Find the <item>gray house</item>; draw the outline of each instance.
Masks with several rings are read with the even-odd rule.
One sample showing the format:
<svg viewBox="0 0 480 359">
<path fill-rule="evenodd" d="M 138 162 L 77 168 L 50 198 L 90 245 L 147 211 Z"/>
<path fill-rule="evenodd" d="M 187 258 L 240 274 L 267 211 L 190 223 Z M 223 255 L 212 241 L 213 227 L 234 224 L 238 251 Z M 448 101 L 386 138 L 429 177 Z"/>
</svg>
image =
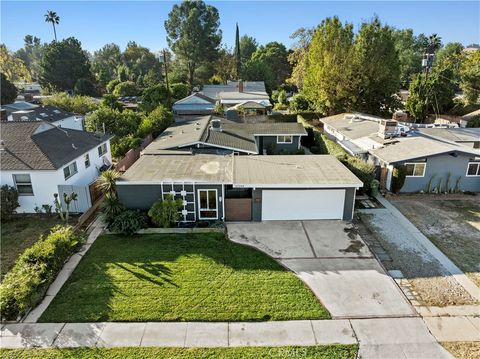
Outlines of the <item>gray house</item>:
<svg viewBox="0 0 480 359">
<path fill-rule="evenodd" d="M 153 203 L 169 194 L 182 200 L 181 221 L 186 222 L 201 220 L 251 221 L 278 220 L 351 219 L 353 214 L 355 191 L 364 184 L 333 156 L 327 155 L 303 156 L 284 155 L 272 156 L 252 156 L 195 154 L 177 151 L 167 151 L 162 154 L 145 154 L 117 180 L 117 191 L 121 202 L 128 208 L 147 210 Z"/>
<path fill-rule="evenodd" d="M 395 166 L 405 165 L 407 173 L 401 192 L 416 192 L 427 191 L 431 182 L 431 189 L 441 187 L 445 191 L 457 188 L 463 191 L 480 192 L 480 151 L 469 147 L 440 141 L 424 137 L 417 136 L 402 139 L 394 143 L 370 151 L 372 161 L 381 166 L 387 189 L 391 189 L 392 175 Z"/>
<path fill-rule="evenodd" d="M 263 154 L 273 149 L 289 153 L 297 151 L 300 147 L 300 138 L 307 135 L 303 125 L 298 123 L 256 123 L 252 124 L 240 123 L 212 116 L 195 116 L 178 122 L 169 127 L 144 150 L 143 154 L 158 154 L 165 150 L 179 150 L 197 153 L 224 154 L 235 152 L 241 154 Z"/>
</svg>

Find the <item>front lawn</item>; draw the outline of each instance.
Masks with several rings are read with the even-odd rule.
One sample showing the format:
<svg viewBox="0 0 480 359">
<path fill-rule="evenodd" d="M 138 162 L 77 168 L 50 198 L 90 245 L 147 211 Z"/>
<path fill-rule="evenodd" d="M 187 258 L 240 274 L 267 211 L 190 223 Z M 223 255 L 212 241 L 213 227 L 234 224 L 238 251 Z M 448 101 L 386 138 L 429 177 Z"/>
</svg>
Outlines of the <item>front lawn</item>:
<svg viewBox="0 0 480 359">
<path fill-rule="evenodd" d="M 173 359 L 178 358 L 184 359 L 195 358 L 227 358 L 231 359 L 262 358 L 302 358 L 335 359 L 353 359 L 357 357 L 358 345 L 340 345 L 326 345 L 306 347 L 249 347 L 227 348 L 158 348 L 154 347 L 142 348 L 92 348 L 58 349 L 36 349 L 14 350 L 0 350 L 3 358 L 29 359 L 92 358 L 111 358 L 120 359 L 133 358 L 131 359 L 142 358 L 146 359 L 155 358 L 169 358 Z"/>
<path fill-rule="evenodd" d="M 30 247 L 39 239 L 41 235 L 46 235 L 54 225 L 62 223 L 58 216 L 54 215 L 50 216 L 26 216 L 18 215 L 7 221 L 1 221 L 1 241 L 0 252 L 1 274 L 2 278 L 13 266 L 16 260 L 24 250 Z"/>
<path fill-rule="evenodd" d="M 97 239 L 67 282 L 40 319 L 41 322 L 140 321 L 246 321 L 312 319 L 328 319 L 329 314 L 312 293 L 292 272 L 287 271 L 273 259 L 255 249 L 228 241 L 218 232 L 192 235 L 138 235 L 130 237 L 103 235 Z"/>
</svg>

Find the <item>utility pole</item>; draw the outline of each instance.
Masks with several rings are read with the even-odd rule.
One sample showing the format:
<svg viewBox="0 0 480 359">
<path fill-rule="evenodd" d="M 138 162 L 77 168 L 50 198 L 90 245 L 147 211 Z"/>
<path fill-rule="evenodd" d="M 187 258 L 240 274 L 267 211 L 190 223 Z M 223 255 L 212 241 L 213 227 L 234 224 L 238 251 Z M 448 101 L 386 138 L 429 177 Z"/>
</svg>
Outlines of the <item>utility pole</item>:
<svg viewBox="0 0 480 359">
<path fill-rule="evenodd" d="M 426 93 L 425 102 L 425 107 L 428 108 L 428 92 L 427 85 L 428 75 L 433 66 L 433 63 L 435 55 L 435 44 L 433 38 L 433 36 L 430 37 L 430 42 L 424 53 L 422 61 L 422 67 L 424 71 L 425 74 L 424 83 Z"/>
<path fill-rule="evenodd" d="M 168 103 L 170 103 L 170 91 L 168 79 L 168 69 L 166 51 L 167 53 L 166 49 L 163 49 L 163 56 L 165 72 L 165 78 L 167 93 Z"/>
</svg>

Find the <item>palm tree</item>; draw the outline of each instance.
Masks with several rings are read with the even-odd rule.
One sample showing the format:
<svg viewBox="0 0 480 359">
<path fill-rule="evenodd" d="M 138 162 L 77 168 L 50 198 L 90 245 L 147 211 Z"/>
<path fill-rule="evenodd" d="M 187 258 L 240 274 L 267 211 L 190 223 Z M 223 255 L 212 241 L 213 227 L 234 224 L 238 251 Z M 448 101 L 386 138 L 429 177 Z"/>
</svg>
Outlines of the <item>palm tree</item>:
<svg viewBox="0 0 480 359">
<path fill-rule="evenodd" d="M 45 17 L 45 22 L 49 22 L 52 23 L 53 29 L 54 31 L 55 41 L 57 41 L 57 38 L 55 26 L 57 24 L 58 26 L 60 19 L 60 17 L 53 11 L 46 11 L 48 12 L 44 15 Z"/>
<path fill-rule="evenodd" d="M 440 49 L 442 46 L 442 44 L 441 37 L 440 37 L 435 33 L 429 36 L 430 45 L 429 43 L 429 50 L 433 53 Z"/>
<path fill-rule="evenodd" d="M 102 172 L 98 179 L 97 186 L 106 197 L 109 197 L 115 200 L 118 198 L 116 190 L 116 180 L 120 175 L 117 171 L 113 170 L 108 170 L 103 172 Z"/>
</svg>

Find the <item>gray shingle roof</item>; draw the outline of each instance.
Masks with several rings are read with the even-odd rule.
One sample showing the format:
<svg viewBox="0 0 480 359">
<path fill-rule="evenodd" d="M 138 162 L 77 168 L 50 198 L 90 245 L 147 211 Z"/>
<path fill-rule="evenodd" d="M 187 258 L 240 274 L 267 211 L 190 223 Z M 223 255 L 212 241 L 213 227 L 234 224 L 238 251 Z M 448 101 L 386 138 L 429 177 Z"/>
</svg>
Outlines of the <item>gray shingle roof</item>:
<svg viewBox="0 0 480 359">
<path fill-rule="evenodd" d="M 67 112 L 53 106 L 45 105 L 46 106 L 41 106 L 34 109 L 33 110 L 35 113 L 37 118 L 43 121 L 54 122 L 62 120 L 76 115 L 73 113 Z"/>
<path fill-rule="evenodd" d="M 2 170 L 54 170 L 59 168 L 111 138 L 113 136 L 107 135 L 99 135 L 89 132 L 70 129 L 61 129 L 41 121 L 28 121 L 16 122 L 10 121 L 0 123 L 1 136 L 4 143 L 4 149 L 1 154 L 1 166 Z"/>
</svg>

